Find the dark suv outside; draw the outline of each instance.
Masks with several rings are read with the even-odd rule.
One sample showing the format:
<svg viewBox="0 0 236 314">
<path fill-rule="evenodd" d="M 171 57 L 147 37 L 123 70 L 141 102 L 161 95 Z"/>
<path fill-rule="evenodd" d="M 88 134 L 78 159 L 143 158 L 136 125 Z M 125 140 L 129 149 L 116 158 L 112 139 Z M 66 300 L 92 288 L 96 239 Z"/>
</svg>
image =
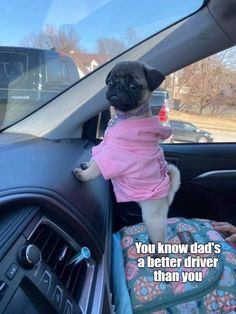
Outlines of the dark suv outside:
<svg viewBox="0 0 236 314">
<path fill-rule="evenodd" d="M 61 92 L 80 79 L 79 74 L 75 62 L 68 56 L 62 53 L 52 50 L 28 48 L 16 47 L 0 47 L 0 125 L 1 129 L 14 123 L 42 106 Z"/>
</svg>

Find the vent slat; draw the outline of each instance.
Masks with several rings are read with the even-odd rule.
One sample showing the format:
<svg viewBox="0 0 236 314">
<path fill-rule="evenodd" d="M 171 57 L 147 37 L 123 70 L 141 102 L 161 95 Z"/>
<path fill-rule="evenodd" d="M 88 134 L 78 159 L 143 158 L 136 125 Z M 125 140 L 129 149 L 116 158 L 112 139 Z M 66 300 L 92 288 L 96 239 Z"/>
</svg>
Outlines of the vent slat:
<svg viewBox="0 0 236 314">
<path fill-rule="evenodd" d="M 55 238 L 55 241 L 53 247 L 51 249 L 51 253 L 49 253 L 49 254 L 46 261 L 48 265 L 49 263 L 49 266 L 52 262 L 52 257 L 56 255 L 54 255 L 55 253 L 55 251 L 58 246 L 60 240 L 58 239 L 60 238 Z"/>
<path fill-rule="evenodd" d="M 60 278 L 63 282 L 63 278 L 64 279 L 66 275 L 65 274 L 67 273 L 68 269 L 70 266 L 67 266 L 67 264 L 70 260 L 75 254 L 76 253 L 75 250 L 72 249 L 68 252 L 67 257 L 64 264 L 63 265 L 60 276 Z"/>
<path fill-rule="evenodd" d="M 73 279 L 70 284 L 69 289 L 70 290 L 72 295 L 76 292 L 77 288 L 80 286 L 82 290 L 82 285 L 81 285 L 84 280 L 86 274 L 86 270 L 87 266 L 85 262 L 82 262 L 76 266 L 76 270 L 75 277 L 72 277 Z"/>
<path fill-rule="evenodd" d="M 38 227 L 38 228 L 37 232 L 33 232 L 35 233 L 31 236 L 31 242 L 35 244 L 39 239 L 41 236 L 43 232 L 43 228 Z"/>
<path fill-rule="evenodd" d="M 68 272 L 69 274 L 68 279 L 66 284 L 66 288 L 69 290 L 70 285 L 72 276 L 74 269 L 75 268 L 71 265 L 69 265 L 68 268 Z"/>
<path fill-rule="evenodd" d="M 66 263 L 68 256 L 68 251 L 69 253 L 68 249 L 65 255 L 63 260 L 61 262 L 59 259 L 60 256 L 62 251 L 60 249 L 59 253 L 56 263 L 56 264 L 54 268 L 55 273 L 59 275 L 59 279 L 60 277 L 60 275 L 64 266 Z"/>
<path fill-rule="evenodd" d="M 41 223 L 36 229 L 33 233 L 30 238 L 30 242 L 36 245 L 40 249 L 44 261 L 52 270 L 56 275 L 59 281 L 63 284 L 70 294 L 73 297 L 77 299 L 79 297 L 82 290 L 85 277 L 86 273 L 87 266 L 86 262 L 82 261 L 78 265 L 70 264 L 72 265 L 67 265 L 70 259 L 78 253 L 67 241 L 53 229 L 49 225 Z"/>
<path fill-rule="evenodd" d="M 66 246 L 65 242 L 60 239 L 59 238 L 59 242 L 56 248 L 55 248 L 53 256 L 51 256 L 50 262 L 49 264 L 55 272 L 57 268 L 59 262 L 63 262 L 59 260 L 62 252 L 63 251 L 65 246 Z"/>
<path fill-rule="evenodd" d="M 52 232 L 50 232 L 47 237 L 42 247 L 41 252 L 43 256 L 43 258 L 44 256 L 46 261 L 47 258 L 51 248 L 50 247 L 51 242 L 52 244 L 51 239 L 53 235 Z"/>
</svg>

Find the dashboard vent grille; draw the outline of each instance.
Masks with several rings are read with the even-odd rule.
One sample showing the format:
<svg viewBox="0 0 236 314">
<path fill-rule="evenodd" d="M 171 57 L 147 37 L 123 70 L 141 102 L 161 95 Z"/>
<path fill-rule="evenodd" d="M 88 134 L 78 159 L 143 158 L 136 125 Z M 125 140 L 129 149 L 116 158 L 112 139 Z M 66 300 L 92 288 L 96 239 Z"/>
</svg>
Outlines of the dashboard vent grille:
<svg viewBox="0 0 236 314">
<path fill-rule="evenodd" d="M 83 288 L 83 284 L 85 280 L 87 268 L 87 263 L 83 261 L 76 265 L 72 264 L 67 266 L 67 264 L 72 257 L 76 255 L 77 251 L 73 248 L 71 244 L 67 241 L 58 233 L 52 228 L 49 225 L 41 223 L 36 229 L 31 236 L 29 242 L 36 245 L 40 250 L 44 261 L 51 269 L 57 276 L 59 280 L 64 286 L 75 300 L 79 298 Z"/>
</svg>

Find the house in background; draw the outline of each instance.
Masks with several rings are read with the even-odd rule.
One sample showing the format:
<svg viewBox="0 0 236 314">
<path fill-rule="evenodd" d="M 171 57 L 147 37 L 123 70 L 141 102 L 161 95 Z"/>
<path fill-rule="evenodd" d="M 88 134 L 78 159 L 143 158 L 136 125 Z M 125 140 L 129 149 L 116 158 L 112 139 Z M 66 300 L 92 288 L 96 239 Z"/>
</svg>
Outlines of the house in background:
<svg viewBox="0 0 236 314">
<path fill-rule="evenodd" d="M 73 57 L 74 62 L 76 63 L 77 67 L 80 77 L 82 77 L 86 75 L 90 72 L 94 70 L 101 65 L 105 63 L 109 60 L 109 56 L 104 54 L 93 54 L 89 53 L 77 52 L 71 51 L 69 54 L 72 59 Z"/>
</svg>

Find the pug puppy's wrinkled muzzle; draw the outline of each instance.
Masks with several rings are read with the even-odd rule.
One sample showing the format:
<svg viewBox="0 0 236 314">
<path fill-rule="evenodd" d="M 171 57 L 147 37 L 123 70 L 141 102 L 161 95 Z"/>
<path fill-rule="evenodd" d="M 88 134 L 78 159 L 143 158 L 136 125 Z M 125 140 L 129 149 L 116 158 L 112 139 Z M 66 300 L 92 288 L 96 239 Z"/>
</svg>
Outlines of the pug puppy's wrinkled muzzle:
<svg viewBox="0 0 236 314">
<path fill-rule="evenodd" d="M 143 104 L 148 103 L 151 96 L 151 92 L 157 87 L 159 86 L 164 79 L 163 75 L 158 71 L 145 65 L 138 62 L 132 62 L 122 62 L 117 64 L 108 75 L 106 81 L 108 88 L 106 96 L 111 105 L 117 110 L 124 112 L 132 110 L 138 107 Z"/>
<path fill-rule="evenodd" d="M 136 108 L 137 106 L 138 101 L 143 97 L 142 89 L 141 85 L 136 82 L 133 80 L 130 81 L 130 83 L 126 83 L 122 80 L 118 78 L 114 82 L 110 79 L 109 78 L 108 85 L 108 90 L 106 96 L 111 105 L 116 109 L 120 111 L 126 112 Z"/>
</svg>

